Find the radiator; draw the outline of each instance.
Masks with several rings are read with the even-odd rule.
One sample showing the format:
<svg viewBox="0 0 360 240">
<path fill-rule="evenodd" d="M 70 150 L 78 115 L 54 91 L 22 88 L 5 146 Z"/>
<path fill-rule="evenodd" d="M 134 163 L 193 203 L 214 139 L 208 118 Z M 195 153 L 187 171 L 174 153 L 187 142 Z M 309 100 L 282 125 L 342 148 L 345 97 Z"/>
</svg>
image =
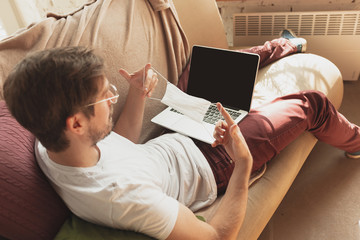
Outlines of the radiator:
<svg viewBox="0 0 360 240">
<path fill-rule="evenodd" d="M 338 66 L 342 74 L 344 80 L 358 80 L 360 77 L 360 11 L 328 11 L 306 12 L 273 12 L 251 13 L 237 13 L 233 15 L 233 39 L 234 47 L 241 46 L 248 46 L 261 45 L 266 41 L 274 38 L 278 38 L 281 30 L 286 29 L 291 29 L 297 36 L 305 38 L 308 43 L 306 52 L 320 55 L 328 59 Z"/>
</svg>

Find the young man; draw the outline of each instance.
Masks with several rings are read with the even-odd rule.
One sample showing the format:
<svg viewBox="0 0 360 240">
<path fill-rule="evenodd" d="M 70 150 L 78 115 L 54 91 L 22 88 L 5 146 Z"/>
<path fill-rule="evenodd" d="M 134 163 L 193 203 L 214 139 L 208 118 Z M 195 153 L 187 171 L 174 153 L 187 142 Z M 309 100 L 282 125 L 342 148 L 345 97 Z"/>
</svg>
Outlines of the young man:
<svg viewBox="0 0 360 240">
<path fill-rule="evenodd" d="M 121 69 L 120 74 L 126 78 L 130 87 L 122 113 L 112 128 L 112 104 L 117 101 L 117 92 L 104 75 L 102 59 L 90 50 L 79 47 L 69 47 L 42 51 L 27 57 L 17 65 L 4 84 L 4 96 L 10 110 L 17 120 L 37 137 L 36 154 L 40 166 L 71 210 L 80 217 L 92 222 L 118 228 L 139 231 L 159 239 L 235 239 L 245 217 L 249 175 L 272 158 L 305 130 L 310 131 L 319 139 L 349 152 L 360 151 L 359 127 L 352 124 L 339 114 L 323 94 L 313 91 L 297 93 L 279 98 L 263 107 L 254 110 L 237 126 L 219 103 L 218 108 L 226 120 L 217 123 L 214 134 L 215 142 L 210 146 L 176 133 L 165 134 L 144 144 L 136 144 L 140 133 L 146 96 L 150 96 L 157 84 L 157 77 L 149 64 L 132 75 Z M 192 212 L 213 203 L 218 193 L 226 192 L 214 217 L 207 222 L 201 222 Z"/>
</svg>

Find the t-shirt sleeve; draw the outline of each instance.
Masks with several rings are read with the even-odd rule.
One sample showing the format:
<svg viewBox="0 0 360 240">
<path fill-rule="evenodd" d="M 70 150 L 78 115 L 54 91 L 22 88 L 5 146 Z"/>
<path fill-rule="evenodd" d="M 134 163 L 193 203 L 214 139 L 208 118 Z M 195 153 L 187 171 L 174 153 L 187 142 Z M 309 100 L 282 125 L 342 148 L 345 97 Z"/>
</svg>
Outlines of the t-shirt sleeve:
<svg viewBox="0 0 360 240">
<path fill-rule="evenodd" d="M 116 194 L 119 196 L 112 202 L 112 218 L 114 227 L 123 228 L 146 234 L 157 239 L 166 239 L 173 229 L 178 215 L 179 203 L 176 199 L 168 196 L 155 186 L 148 184 L 143 184 L 135 186 L 129 186 L 126 192 L 120 190 Z"/>
</svg>

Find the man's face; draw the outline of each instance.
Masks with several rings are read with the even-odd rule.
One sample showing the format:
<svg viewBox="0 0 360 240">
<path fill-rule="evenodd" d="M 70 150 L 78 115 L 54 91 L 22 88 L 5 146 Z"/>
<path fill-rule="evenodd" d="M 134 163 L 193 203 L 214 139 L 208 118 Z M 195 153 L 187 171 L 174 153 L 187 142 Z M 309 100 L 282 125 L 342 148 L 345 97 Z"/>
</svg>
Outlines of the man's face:
<svg viewBox="0 0 360 240">
<path fill-rule="evenodd" d="M 112 114 L 113 116 L 113 104 L 109 101 L 105 101 L 94 105 L 94 116 L 90 120 L 89 128 L 88 132 L 88 136 L 94 146 L 98 142 L 104 138 L 109 135 L 113 127 Z M 105 81 L 101 81 L 100 91 L 96 99 L 98 101 L 111 97 L 111 93 L 109 90 L 110 85 L 107 79 L 105 77 Z"/>
<path fill-rule="evenodd" d="M 111 104 L 110 108 L 111 108 L 108 118 L 107 122 L 104 123 L 103 127 L 98 127 L 98 126 L 94 124 L 90 125 L 88 133 L 88 136 L 94 146 L 96 143 L 103 139 L 110 134 L 111 131 L 113 127 L 112 117 L 113 107 Z"/>
</svg>

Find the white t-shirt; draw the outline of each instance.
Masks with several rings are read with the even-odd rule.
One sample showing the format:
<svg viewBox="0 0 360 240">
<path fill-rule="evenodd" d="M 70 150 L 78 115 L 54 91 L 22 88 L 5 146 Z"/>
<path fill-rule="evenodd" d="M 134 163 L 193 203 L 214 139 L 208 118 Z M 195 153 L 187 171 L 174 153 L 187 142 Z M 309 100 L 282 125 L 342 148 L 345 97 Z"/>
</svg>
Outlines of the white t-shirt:
<svg viewBox="0 0 360 240">
<path fill-rule="evenodd" d="M 165 239 L 171 232 L 176 222 L 178 211 L 178 201 L 195 211 L 210 204 L 216 199 L 217 193 L 215 180 L 209 165 L 204 156 L 191 139 L 180 134 L 166 134 L 144 144 L 136 144 L 113 132 L 98 144 L 101 156 L 96 166 L 84 168 L 63 166 L 52 161 L 49 157 L 45 148 L 37 141 L 36 154 L 40 167 L 53 184 L 55 189 L 74 214 L 88 221 L 116 228 L 138 231 L 160 239 Z"/>
</svg>

